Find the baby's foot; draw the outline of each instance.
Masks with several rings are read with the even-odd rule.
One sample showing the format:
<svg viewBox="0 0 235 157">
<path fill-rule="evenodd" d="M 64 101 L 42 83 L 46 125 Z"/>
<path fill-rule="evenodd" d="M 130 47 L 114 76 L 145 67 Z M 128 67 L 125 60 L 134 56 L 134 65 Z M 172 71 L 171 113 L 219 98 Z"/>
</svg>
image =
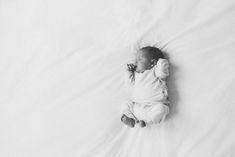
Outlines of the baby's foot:
<svg viewBox="0 0 235 157">
<path fill-rule="evenodd" d="M 139 123 L 142 128 L 145 127 L 146 127 L 146 123 L 142 120 L 140 120 Z"/>
<path fill-rule="evenodd" d="M 133 128 L 135 125 L 135 120 L 132 118 L 127 117 L 124 113 L 121 118 L 121 121 L 128 126 Z"/>
</svg>

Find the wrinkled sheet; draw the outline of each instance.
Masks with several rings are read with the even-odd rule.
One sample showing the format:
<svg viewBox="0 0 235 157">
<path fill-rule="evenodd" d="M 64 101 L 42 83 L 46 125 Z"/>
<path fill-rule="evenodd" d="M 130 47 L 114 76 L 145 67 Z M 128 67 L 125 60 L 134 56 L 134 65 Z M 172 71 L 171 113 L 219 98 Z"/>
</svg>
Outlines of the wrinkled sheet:
<svg viewBox="0 0 235 157">
<path fill-rule="evenodd" d="M 65 1 L 57 0 L 0 0 L 0 133 L 0 157 L 157 157 L 235 157 L 235 152 L 235 30 L 235 2 L 231 0 L 101 0 L 69 0 Z M 147 45 L 161 47 L 168 57 L 171 64 L 168 82 L 171 105 L 171 112 L 163 125 L 142 129 L 138 127 L 131 129 L 120 123 L 119 107 L 130 95 L 130 90 L 124 86 L 122 74 L 124 63 L 132 57 L 136 49 Z"/>
</svg>

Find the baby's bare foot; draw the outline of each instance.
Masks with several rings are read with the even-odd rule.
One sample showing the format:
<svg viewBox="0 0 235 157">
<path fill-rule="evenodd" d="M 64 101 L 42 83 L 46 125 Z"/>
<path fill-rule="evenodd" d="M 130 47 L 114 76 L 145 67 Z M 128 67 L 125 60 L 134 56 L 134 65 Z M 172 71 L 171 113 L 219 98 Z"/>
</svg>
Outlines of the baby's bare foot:
<svg viewBox="0 0 235 157">
<path fill-rule="evenodd" d="M 135 125 L 135 120 L 132 118 L 130 118 L 123 114 L 121 118 L 121 121 L 128 126 L 133 128 Z"/>
<path fill-rule="evenodd" d="M 142 120 L 139 121 L 141 127 L 144 128 L 142 127 L 146 127 L 146 123 Z"/>
</svg>

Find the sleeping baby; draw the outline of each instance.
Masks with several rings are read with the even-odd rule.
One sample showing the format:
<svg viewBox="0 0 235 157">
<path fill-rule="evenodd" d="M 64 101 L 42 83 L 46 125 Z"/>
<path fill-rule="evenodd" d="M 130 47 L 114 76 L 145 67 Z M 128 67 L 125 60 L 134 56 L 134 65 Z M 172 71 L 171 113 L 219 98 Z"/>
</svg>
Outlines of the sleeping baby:
<svg viewBox="0 0 235 157">
<path fill-rule="evenodd" d="M 123 104 L 121 108 L 121 121 L 125 124 L 130 127 L 134 127 L 138 123 L 142 127 L 154 124 L 161 124 L 164 120 L 169 111 L 168 91 L 166 83 L 166 79 L 169 74 L 169 65 L 168 60 L 164 59 L 164 55 L 159 48 L 147 46 L 140 49 L 136 54 L 135 59 L 135 63 L 128 64 L 125 73 L 125 79 L 127 83 L 133 87 L 132 95 L 130 100 Z"/>
</svg>

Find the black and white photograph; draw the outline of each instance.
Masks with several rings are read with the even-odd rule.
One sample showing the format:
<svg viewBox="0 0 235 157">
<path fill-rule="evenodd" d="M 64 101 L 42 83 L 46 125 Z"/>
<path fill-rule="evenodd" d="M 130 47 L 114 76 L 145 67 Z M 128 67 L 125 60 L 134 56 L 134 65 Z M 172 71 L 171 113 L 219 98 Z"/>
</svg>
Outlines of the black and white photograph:
<svg viewBox="0 0 235 157">
<path fill-rule="evenodd" d="M 235 0 L 64 0 L 0 0 L 0 157 L 235 157 Z"/>
</svg>

